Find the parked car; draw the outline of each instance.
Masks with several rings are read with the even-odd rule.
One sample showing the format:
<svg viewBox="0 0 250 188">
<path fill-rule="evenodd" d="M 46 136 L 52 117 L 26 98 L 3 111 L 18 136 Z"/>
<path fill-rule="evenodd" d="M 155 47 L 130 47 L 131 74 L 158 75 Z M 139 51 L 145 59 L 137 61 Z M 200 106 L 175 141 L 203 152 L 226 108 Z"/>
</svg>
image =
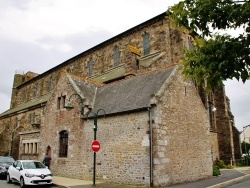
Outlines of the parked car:
<svg viewBox="0 0 250 188">
<path fill-rule="evenodd" d="M 52 174 L 50 170 L 43 164 L 39 161 L 33 160 L 17 160 L 10 166 L 7 172 L 7 183 L 15 182 L 19 183 L 21 188 L 25 187 L 27 185 L 41 185 L 52 184 Z"/>
<path fill-rule="evenodd" d="M 6 178 L 7 172 L 8 169 L 10 165 L 11 165 L 16 161 L 12 158 L 14 157 L 8 156 L 0 156 L 0 177 L 2 178 Z"/>
</svg>

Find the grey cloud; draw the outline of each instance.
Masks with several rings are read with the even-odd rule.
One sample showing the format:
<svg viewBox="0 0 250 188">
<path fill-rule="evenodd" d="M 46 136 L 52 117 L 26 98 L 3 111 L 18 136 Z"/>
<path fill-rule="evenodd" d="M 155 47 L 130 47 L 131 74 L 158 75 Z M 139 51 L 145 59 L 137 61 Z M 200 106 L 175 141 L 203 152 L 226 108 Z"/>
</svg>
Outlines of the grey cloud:
<svg viewBox="0 0 250 188">
<path fill-rule="evenodd" d="M 25 42 L 19 42 L 2 38 L 0 38 L 0 78 L 1 81 L 0 86 L 0 98 L 5 101 L 0 107 L 0 113 L 8 109 L 10 101 L 13 82 L 14 75 L 16 70 L 21 70 L 25 72 L 30 71 L 35 72 L 40 74 L 87 50 L 88 49 L 108 39 L 113 35 L 105 31 L 99 31 L 86 35 L 79 33 L 74 35 L 70 35 L 62 38 L 48 37 L 40 39 L 40 42 L 44 44 L 59 44 L 66 43 L 72 47 L 72 50 L 68 52 L 63 52 L 57 49 L 46 50 L 39 46 L 32 43 Z"/>
</svg>

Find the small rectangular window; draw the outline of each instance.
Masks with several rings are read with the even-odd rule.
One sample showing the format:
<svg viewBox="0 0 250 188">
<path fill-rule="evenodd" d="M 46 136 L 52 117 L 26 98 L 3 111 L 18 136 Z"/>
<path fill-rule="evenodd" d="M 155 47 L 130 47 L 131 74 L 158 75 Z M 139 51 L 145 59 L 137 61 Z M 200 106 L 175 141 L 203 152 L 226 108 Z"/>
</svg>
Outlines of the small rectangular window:
<svg viewBox="0 0 250 188">
<path fill-rule="evenodd" d="M 150 53 L 150 46 L 149 33 L 145 33 L 145 35 L 143 37 L 143 43 L 144 51 L 144 55 L 149 55 Z"/>
<path fill-rule="evenodd" d="M 119 47 L 115 47 L 114 52 L 114 67 L 115 67 L 119 66 L 120 62 L 120 52 Z"/>
<path fill-rule="evenodd" d="M 57 102 L 57 110 L 59 110 L 61 105 L 60 102 L 61 104 L 61 97 L 58 97 Z"/>
<path fill-rule="evenodd" d="M 48 86 L 49 92 L 52 92 L 53 88 L 53 78 L 51 76 L 49 82 L 49 88 Z"/>
<path fill-rule="evenodd" d="M 88 63 L 88 77 L 91 77 L 93 73 L 93 61 L 91 58 Z"/>
</svg>

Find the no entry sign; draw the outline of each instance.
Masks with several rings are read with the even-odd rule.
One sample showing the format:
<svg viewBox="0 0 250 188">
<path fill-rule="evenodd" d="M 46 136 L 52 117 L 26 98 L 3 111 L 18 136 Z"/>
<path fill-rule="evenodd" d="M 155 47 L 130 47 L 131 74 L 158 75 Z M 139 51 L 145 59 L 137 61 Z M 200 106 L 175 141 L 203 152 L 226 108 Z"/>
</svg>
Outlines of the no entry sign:
<svg viewBox="0 0 250 188">
<path fill-rule="evenodd" d="M 92 143 L 92 151 L 97 152 L 100 150 L 100 142 L 96 140 L 95 139 Z"/>
</svg>

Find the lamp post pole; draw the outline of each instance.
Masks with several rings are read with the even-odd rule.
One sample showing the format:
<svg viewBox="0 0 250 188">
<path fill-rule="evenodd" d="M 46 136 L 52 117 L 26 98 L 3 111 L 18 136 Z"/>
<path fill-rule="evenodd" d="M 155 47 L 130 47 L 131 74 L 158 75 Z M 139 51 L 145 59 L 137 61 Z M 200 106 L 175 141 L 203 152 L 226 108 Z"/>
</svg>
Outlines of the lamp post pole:
<svg viewBox="0 0 250 188">
<path fill-rule="evenodd" d="M 100 109 L 96 112 L 98 113 L 95 113 L 90 110 L 87 114 L 87 119 L 90 113 L 91 115 L 92 113 L 94 120 L 94 129 L 93 127 L 94 133 L 94 140 L 96 140 L 96 136 L 98 127 L 97 123 L 98 115 L 99 112 L 102 111 L 104 112 L 104 117 L 105 115 L 105 111 L 103 109 Z M 96 152 L 94 152 L 93 157 L 93 186 L 97 185 L 96 184 Z"/>
<path fill-rule="evenodd" d="M 98 113 L 101 111 L 103 111 L 104 115 L 105 118 L 106 113 L 103 109 L 99 109 L 95 114 L 91 109 L 87 112 L 86 116 L 88 120 L 88 118 L 91 113 L 94 120 L 94 128 L 93 126 L 94 134 L 94 141 L 96 140 L 96 136 L 98 127 L 97 122 L 98 117 Z M 72 94 L 69 98 L 68 101 L 68 102 L 65 106 L 65 108 L 70 109 L 74 108 L 73 107 L 73 106 L 70 101 L 72 96 L 78 96 L 80 100 L 80 110 L 81 118 L 83 118 L 84 112 L 83 102 L 84 98 L 80 97 L 82 96 L 77 93 Z M 94 152 L 93 157 L 93 186 L 95 186 L 96 176 L 96 152 Z"/>
<path fill-rule="evenodd" d="M 244 142 L 245 154 L 246 154 L 246 147 L 245 136 L 245 132 L 243 132 L 244 138 Z M 245 155 L 246 157 L 246 163 L 248 167 L 248 160 L 246 155 Z"/>
<path fill-rule="evenodd" d="M 96 152 L 94 152 L 93 161 L 93 186 L 95 186 L 96 178 Z M 94 140 L 96 140 L 97 128 L 97 114 L 95 114 L 94 117 L 94 129 L 93 127 L 94 133 Z"/>
</svg>

